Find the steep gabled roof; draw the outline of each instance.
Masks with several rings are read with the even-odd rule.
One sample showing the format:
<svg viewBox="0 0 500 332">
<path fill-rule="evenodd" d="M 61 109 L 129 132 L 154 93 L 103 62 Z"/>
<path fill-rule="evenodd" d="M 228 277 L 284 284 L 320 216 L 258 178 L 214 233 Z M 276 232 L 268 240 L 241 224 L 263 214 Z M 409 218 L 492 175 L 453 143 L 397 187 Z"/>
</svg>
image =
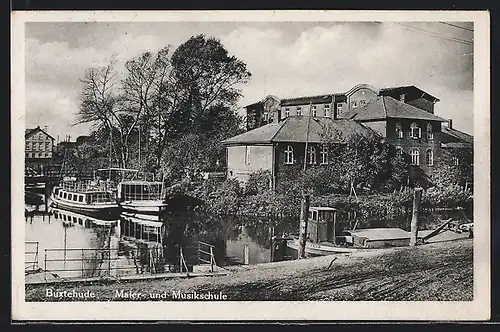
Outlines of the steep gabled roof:
<svg viewBox="0 0 500 332">
<path fill-rule="evenodd" d="M 415 119 L 433 121 L 445 122 L 446 120 L 433 114 L 411 105 L 397 100 L 389 96 L 380 96 L 370 101 L 365 106 L 360 106 L 355 109 L 348 112 L 344 115 L 344 118 L 360 121 L 379 120 L 383 120 L 389 118 L 398 118 Z"/>
<path fill-rule="evenodd" d="M 309 116 L 291 116 L 278 123 L 271 123 L 226 140 L 221 143 L 229 145 L 236 144 L 266 144 L 283 142 L 298 143 L 304 143 L 306 140 Z M 355 121 L 344 119 L 336 120 L 324 117 L 310 118 L 309 127 L 308 143 L 320 143 L 324 142 L 324 134 L 333 131 L 340 133 L 339 137 L 335 137 L 336 142 L 345 142 L 346 138 L 354 134 L 369 135 L 377 135 L 374 131 Z"/>
<path fill-rule="evenodd" d="M 25 129 L 25 138 L 26 138 L 37 132 L 42 132 L 48 136 L 53 140 L 55 139 L 53 137 L 38 126 L 35 128 L 29 128 Z"/>
</svg>

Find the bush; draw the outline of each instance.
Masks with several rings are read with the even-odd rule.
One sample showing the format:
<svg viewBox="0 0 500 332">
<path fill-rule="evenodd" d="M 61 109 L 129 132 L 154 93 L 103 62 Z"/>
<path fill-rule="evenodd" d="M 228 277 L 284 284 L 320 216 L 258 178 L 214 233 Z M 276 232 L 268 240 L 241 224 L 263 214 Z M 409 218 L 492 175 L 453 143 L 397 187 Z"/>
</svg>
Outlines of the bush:
<svg viewBox="0 0 500 332">
<path fill-rule="evenodd" d="M 245 185 L 245 195 L 254 195 L 261 194 L 267 192 L 272 188 L 270 188 L 271 178 L 271 172 L 267 170 L 260 170 L 249 175 L 249 179 Z"/>
</svg>

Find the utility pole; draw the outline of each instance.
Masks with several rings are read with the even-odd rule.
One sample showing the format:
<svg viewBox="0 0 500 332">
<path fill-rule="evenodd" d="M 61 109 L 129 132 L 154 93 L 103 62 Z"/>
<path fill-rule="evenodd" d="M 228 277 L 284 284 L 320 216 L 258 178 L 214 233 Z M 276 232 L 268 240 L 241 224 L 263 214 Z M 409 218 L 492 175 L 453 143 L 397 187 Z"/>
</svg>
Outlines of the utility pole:
<svg viewBox="0 0 500 332">
<path fill-rule="evenodd" d="M 303 259 L 306 255 L 305 246 L 306 246 L 308 222 L 309 211 L 310 201 L 310 196 L 307 192 L 305 188 L 303 188 L 301 206 L 299 236 L 298 259 Z M 305 149 L 304 154 L 303 176 L 304 176 L 307 168 L 308 140 L 309 136 L 310 125 L 312 102 L 310 102 L 306 135 Z"/>
<path fill-rule="evenodd" d="M 415 188 L 414 191 L 414 195 L 413 208 L 411 224 L 410 245 L 411 246 L 416 246 L 417 241 L 418 227 L 418 222 L 419 208 L 423 189 L 421 188 Z"/>
</svg>

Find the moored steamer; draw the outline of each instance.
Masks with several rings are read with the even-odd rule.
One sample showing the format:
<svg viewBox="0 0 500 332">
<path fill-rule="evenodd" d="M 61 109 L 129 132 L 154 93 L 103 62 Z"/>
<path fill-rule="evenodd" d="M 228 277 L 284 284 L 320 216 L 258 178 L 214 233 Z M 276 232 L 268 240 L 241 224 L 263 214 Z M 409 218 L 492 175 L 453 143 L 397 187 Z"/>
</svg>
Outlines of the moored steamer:
<svg viewBox="0 0 500 332">
<path fill-rule="evenodd" d="M 52 205 L 57 208 L 61 208 L 78 213 L 91 214 L 95 214 L 101 216 L 107 216 L 119 214 L 119 207 L 116 201 L 116 198 L 107 182 L 93 181 L 87 181 L 65 180 L 58 186 L 54 187 L 51 195 Z"/>
</svg>

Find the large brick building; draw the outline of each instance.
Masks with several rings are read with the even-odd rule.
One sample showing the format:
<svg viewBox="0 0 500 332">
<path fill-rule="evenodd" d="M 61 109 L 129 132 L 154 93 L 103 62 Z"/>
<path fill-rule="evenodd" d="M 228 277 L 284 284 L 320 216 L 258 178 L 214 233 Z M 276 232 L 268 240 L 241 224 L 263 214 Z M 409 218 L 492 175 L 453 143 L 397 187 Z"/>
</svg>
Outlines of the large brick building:
<svg viewBox="0 0 500 332">
<path fill-rule="evenodd" d="M 280 99 L 275 96 L 269 96 L 258 102 L 246 106 L 248 132 L 224 141 L 227 146 L 228 156 L 227 175 L 245 181 L 250 173 L 260 169 L 268 169 L 276 173 L 281 164 L 286 164 L 288 160 L 281 158 L 286 155 L 285 148 L 293 149 L 294 145 L 305 144 L 305 120 L 310 116 L 314 119 L 311 134 L 320 129 L 314 127 L 321 122 L 329 122 L 343 131 L 357 127 L 361 133 L 369 129 L 375 132 L 383 139 L 394 145 L 402 153 L 406 155 L 411 165 L 410 171 L 412 179 L 427 178 L 437 166 L 437 162 L 446 151 L 453 151 L 457 149 L 472 149 L 473 143 L 472 136 L 452 128 L 452 120 L 446 120 L 434 114 L 434 106 L 439 99 L 414 86 L 405 86 L 379 89 L 366 84 L 360 84 L 343 93 L 304 97 Z M 322 156 L 319 146 L 314 152 L 317 156 L 315 160 L 319 160 Z M 448 127 L 441 126 L 443 122 L 448 122 Z M 472 163 L 472 159 L 460 162 Z M 305 148 L 298 148 L 299 153 Z"/>
</svg>

